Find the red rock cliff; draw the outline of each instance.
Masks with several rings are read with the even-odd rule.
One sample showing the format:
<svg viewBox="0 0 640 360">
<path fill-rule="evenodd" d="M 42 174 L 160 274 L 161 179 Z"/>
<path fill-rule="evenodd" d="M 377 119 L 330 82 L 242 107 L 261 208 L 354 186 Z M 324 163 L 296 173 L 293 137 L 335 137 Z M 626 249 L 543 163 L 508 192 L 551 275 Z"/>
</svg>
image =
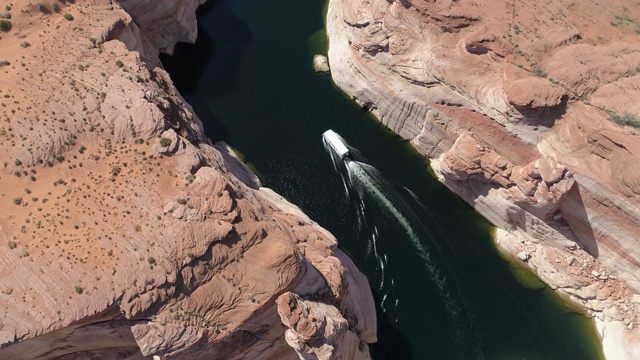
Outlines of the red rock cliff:
<svg viewBox="0 0 640 360">
<path fill-rule="evenodd" d="M 0 32 L 0 91 L 1 98 L 0 149 L 4 163 L 0 177 L 0 359 L 128 359 L 157 358 L 294 359 L 304 354 L 305 358 L 369 358 L 367 343 L 376 341 L 376 313 L 368 283 L 349 258 L 338 249 L 334 237 L 272 191 L 261 187 L 258 180 L 223 143 L 214 145 L 205 137 L 200 121 L 176 91 L 167 73 L 158 65 L 157 50 L 170 52 L 176 41 L 195 39 L 195 8 L 203 1 L 122 1 L 136 21 L 113 0 L 59 2 L 56 10 L 47 3 L 43 10 L 22 0 L 15 0 L 11 12 L 11 32 Z M 311 319 L 314 329 L 305 326 Z"/>
<path fill-rule="evenodd" d="M 638 342 L 638 294 L 640 290 L 640 168 L 637 161 L 640 154 L 639 126 L 640 106 L 635 100 L 640 94 L 640 10 L 634 1 L 595 2 L 591 1 L 357 0 L 330 0 L 327 26 L 330 41 L 329 60 L 334 82 L 360 104 L 373 112 L 385 125 L 412 143 L 418 151 L 430 158 L 438 177 L 498 227 L 498 244 L 527 263 L 546 283 L 585 307 L 596 318 L 609 358 L 631 359 L 640 357 Z"/>
</svg>

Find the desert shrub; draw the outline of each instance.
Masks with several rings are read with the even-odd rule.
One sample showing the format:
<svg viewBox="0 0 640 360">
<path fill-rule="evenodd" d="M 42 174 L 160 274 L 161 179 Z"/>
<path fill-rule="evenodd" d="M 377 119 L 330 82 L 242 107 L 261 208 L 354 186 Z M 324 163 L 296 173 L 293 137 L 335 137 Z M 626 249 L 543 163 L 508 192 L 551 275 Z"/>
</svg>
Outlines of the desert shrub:
<svg viewBox="0 0 640 360">
<path fill-rule="evenodd" d="M 0 66 L 6 66 L 10 65 L 10 62 L 6 60 L 2 60 L 1 62 L 0 60 Z"/>
<path fill-rule="evenodd" d="M 0 31 L 7 32 L 11 30 L 12 26 L 11 22 L 8 20 L 4 19 L 0 19 Z"/>
<path fill-rule="evenodd" d="M 0 18 L 5 19 L 11 19 L 12 16 L 10 12 L 5 12 L 0 14 Z"/>
<path fill-rule="evenodd" d="M 39 11 L 44 12 L 48 11 L 47 10 L 47 9 L 44 3 L 37 3 L 36 7 L 37 7 Z"/>
<path fill-rule="evenodd" d="M 547 73 L 542 70 L 538 65 L 533 65 L 532 70 L 535 75 L 539 77 L 547 77 Z"/>
<path fill-rule="evenodd" d="M 73 15 L 72 15 L 68 13 L 64 14 L 63 17 L 64 19 L 69 21 L 73 21 L 74 19 Z"/>
<path fill-rule="evenodd" d="M 117 59 L 116 64 L 118 67 L 123 67 L 124 65 L 124 63 L 122 61 L 118 60 Z"/>
<path fill-rule="evenodd" d="M 618 26 L 622 24 L 623 23 L 623 19 L 620 15 L 616 15 L 614 20 L 611 21 L 611 25 L 616 26 Z"/>
<path fill-rule="evenodd" d="M 75 292 L 78 294 L 82 294 L 83 292 L 83 288 L 79 286 L 75 286 Z"/>
<path fill-rule="evenodd" d="M 53 11 L 57 12 L 60 11 L 60 8 L 58 4 L 56 3 L 58 2 L 53 2 L 51 6 L 53 10 Z"/>
<path fill-rule="evenodd" d="M 637 128 L 640 128 L 640 122 L 637 117 L 637 116 L 633 114 L 628 112 L 624 112 L 623 114 L 619 114 L 612 111 L 609 116 L 610 120 L 620 125 L 625 126 L 629 126 Z"/>
<path fill-rule="evenodd" d="M 167 138 L 161 138 L 159 144 L 163 147 L 167 147 L 171 145 L 172 141 L 171 139 Z"/>
<path fill-rule="evenodd" d="M 187 200 L 183 198 L 178 198 L 176 201 L 177 203 L 181 205 L 185 205 L 187 204 Z"/>
</svg>

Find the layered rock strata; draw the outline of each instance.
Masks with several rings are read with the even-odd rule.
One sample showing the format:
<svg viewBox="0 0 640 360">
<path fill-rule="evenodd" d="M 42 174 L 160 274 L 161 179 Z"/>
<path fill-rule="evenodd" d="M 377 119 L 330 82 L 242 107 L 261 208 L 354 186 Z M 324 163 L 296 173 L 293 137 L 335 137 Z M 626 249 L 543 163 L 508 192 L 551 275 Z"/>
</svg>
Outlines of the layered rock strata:
<svg viewBox="0 0 640 360">
<path fill-rule="evenodd" d="M 600 4 L 588 1 L 482 1 L 420 0 L 394 1 L 380 0 L 330 0 L 326 29 L 330 40 L 329 58 L 333 79 L 340 88 L 429 159 L 440 180 L 478 210 L 498 227 L 498 245 L 529 265 L 549 285 L 582 305 L 596 318 L 608 359 L 632 359 L 640 357 L 638 326 L 638 294 L 640 290 L 640 186 L 640 168 L 637 164 L 640 147 L 637 130 L 640 108 L 632 99 L 640 95 L 640 37 L 640 11 L 631 0 Z"/>
<path fill-rule="evenodd" d="M 376 314 L 368 282 L 346 255 L 338 249 L 335 238 L 271 190 L 261 187 L 258 179 L 221 143 L 214 146 L 205 136 L 200 121 L 178 93 L 157 59 L 158 49 L 170 52 L 176 41 L 195 39 L 195 9 L 202 1 L 122 1 L 130 15 L 112 0 L 90 0 L 58 3 L 58 9 L 40 9 L 24 0 L 13 0 L 11 33 L 1 33 L 0 95 L 1 99 L 0 146 L 4 162 L 0 178 L 0 359 L 141 359 L 145 358 L 290 359 L 369 358 L 367 343 L 376 342 Z M 314 324 L 311 332 L 304 324 Z"/>
</svg>

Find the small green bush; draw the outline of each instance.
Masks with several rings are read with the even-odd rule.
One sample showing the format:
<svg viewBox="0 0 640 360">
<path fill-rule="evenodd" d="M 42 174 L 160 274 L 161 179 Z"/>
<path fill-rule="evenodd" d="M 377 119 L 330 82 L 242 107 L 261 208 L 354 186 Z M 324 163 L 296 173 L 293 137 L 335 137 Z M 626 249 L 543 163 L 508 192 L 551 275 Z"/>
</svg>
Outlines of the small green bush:
<svg viewBox="0 0 640 360">
<path fill-rule="evenodd" d="M 167 138 L 161 138 L 159 144 L 163 147 L 167 147 L 171 145 L 172 141 L 171 139 Z"/>
<path fill-rule="evenodd" d="M 64 14 L 63 17 L 64 19 L 69 21 L 73 21 L 74 19 L 73 15 L 72 15 L 68 13 Z"/>
<path fill-rule="evenodd" d="M 156 259 L 153 257 L 149 257 L 148 259 L 148 263 L 152 265 L 156 263 Z"/>
<path fill-rule="evenodd" d="M 7 32 L 11 30 L 12 26 L 11 22 L 8 20 L 3 19 L 1 20 L 0 21 L 0 31 Z"/>
<path fill-rule="evenodd" d="M 122 66 L 123 68 L 124 64 L 122 61 L 118 60 L 117 59 L 116 64 L 117 66 L 121 68 Z"/>
<path fill-rule="evenodd" d="M 187 204 L 187 200 L 183 198 L 178 198 L 176 201 L 177 203 L 181 205 L 185 205 Z"/>
<path fill-rule="evenodd" d="M 533 65 L 532 70 L 535 75 L 539 77 L 543 77 L 543 78 L 547 77 L 547 73 L 542 70 L 538 65 Z"/>
<path fill-rule="evenodd" d="M 82 294 L 83 292 L 83 288 L 79 286 L 76 285 L 75 288 L 75 292 L 78 294 Z"/>
<path fill-rule="evenodd" d="M 609 116 L 610 120 L 620 125 L 625 126 L 629 126 L 637 128 L 640 128 L 640 122 L 637 117 L 633 114 L 628 112 L 624 112 L 623 114 L 619 114 L 612 111 Z"/>
<path fill-rule="evenodd" d="M 44 3 L 39 3 L 35 6 L 37 6 L 38 10 L 42 12 L 46 12 L 47 11 L 46 7 Z"/>
<path fill-rule="evenodd" d="M 623 19 L 620 15 L 616 15 L 614 20 L 612 22 L 611 20 L 611 25 L 616 26 L 618 26 L 622 24 L 623 23 Z"/>
</svg>

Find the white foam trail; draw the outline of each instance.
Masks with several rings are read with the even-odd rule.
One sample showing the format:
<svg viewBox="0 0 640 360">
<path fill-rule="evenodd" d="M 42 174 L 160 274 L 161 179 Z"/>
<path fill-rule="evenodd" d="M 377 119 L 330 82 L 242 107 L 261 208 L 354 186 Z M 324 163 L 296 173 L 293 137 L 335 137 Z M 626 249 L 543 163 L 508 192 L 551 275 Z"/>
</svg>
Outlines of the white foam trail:
<svg viewBox="0 0 640 360">
<path fill-rule="evenodd" d="M 386 181 L 377 169 L 367 164 L 339 157 L 323 138 L 324 147 L 331 156 L 334 168 L 340 175 L 345 191 L 345 198 L 348 202 L 351 188 L 357 190 L 360 202 L 356 205 L 358 214 L 357 219 L 358 231 L 367 223 L 364 199 L 364 192 L 368 193 L 374 200 L 391 214 L 405 231 L 418 255 L 422 258 L 424 266 L 428 271 L 449 313 L 452 323 L 452 331 L 457 353 L 458 359 L 466 359 L 470 350 L 475 352 L 475 358 L 483 358 L 475 317 L 469 308 L 459 283 L 455 277 L 448 279 L 442 270 L 451 272 L 450 266 L 446 261 L 438 243 L 433 242 L 434 250 L 446 269 L 440 269 L 427 248 L 421 243 L 419 235 L 413 227 L 411 220 L 417 225 L 421 233 L 432 237 L 428 230 L 421 224 L 419 219 L 392 188 L 387 185 Z M 385 282 L 385 266 L 388 260 L 385 253 L 381 257 L 378 251 L 378 229 L 374 226 L 374 233 L 371 238 L 373 243 L 372 248 L 381 273 L 380 290 L 383 290 Z M 475 349 L 469 349 L 468 345 L 463 336 L 469 330 L 475 343 Z M 411 196 L 427 213 L 431 215 L 431 211 L 422 205 L 415 194 L 406 189 Z M 360 159 L 360 153 L 355 149 L 347 145 L 353 159 Z M 401 200 L 399 205 L 404 211 L 400 211 L 385 194 L 389 194 L 392 199 Z M 380 305 L 384 312 L 388 311 L 384 306 L 389 294 L 385 293 Z M 395 288 L 394 278 L 390 278 L 391 289 Z M 399 302 L 396 298 L 393 307 L 397 308 Z M 413 216 L 408 219 L 403 212 Z M 454 295 L 449 291 L 453 286 Z M 370 254 L 369 246 L 366 254 Z M 344 167 L 347 171 L 341 171 Z M 393 319 L 398 322 L 397 318 Z M 340 138 L 345 143 L 344 139 Z"/>
<path fill-rule="evenodd" d="M 349 171 L 349 177 L 352 184 L 357 183 L 361 185 L 359 189 L 363 189 L 371 195 L 383 206 L 389 211 L 406 232 L 418 254 L 423 260 L 423 264 L 430 274 L 432 280 L 436 285 L 437 289 L 447 308 L 453 321 L 453 325 L 454 339 L 458 346 L 466 348 L 464 337 L 465 328 L 470 326 L 474 329 L 474 325 L 465 323 L 462 306 L 459 304 L 458 300 L 449 290 L 449 282 L 447 278 L 435 264 L 430 253 L 422 244 L 418 235 L 405 215 L 396 207 L 392 201 L 388 199 L 380 185 L 384 179 L 376 179 L 376 177 L 382 178 L 379 174 L 376 169 L 369 165 L 355 161 L 351 161 L 346 164 Z M 477 357 L 482 358 L 482 356 L 479 344 L 475 344 Z M 458 358 L 462 359 L 466 351 L 463 350 L 458 352 Z M 442 253 L 438 245 L 434 244 L 439 252 Z M 459 288 L 456 294 L 461 295 Z M 476 319 L 468 319 L 473 323 Z M 469 318 L 474 316 L 469 312 Z M 414 197 L 413 193 L 409 193 Z"/>
<path fill-rule="evenodd" d="M 371 235 L 373 245 L 374 253 L 376 258 L 380 258 L 379 257 L 377 249 L 377 239 L 378 235 L 377 230 L 377 226 L 374 225 L 374 230 Z"/>
<path fill-rule="evenodd" d="M 374 183 L 368 173 L 363 168 L 365 164 L 354 161 L 352 161 L 347 164 L 348 169 L 352 171 L 356 179 L 364 185 L 365 190 L 367 190 L 384 205 L 400 224 L 412 241 L 413 245 L 417 249 L 420 256 L 424 259 L 428 268 L 433 271 L 434 279 L 439 285 L 444 285 L 445 279 L 440 275 L 438 270 L 431 265 L 431 260 L 430 255 L 419 240 L 419 238 L 408 220 L 394 205 L 384 194 L 380 188 Z"/>
<path fill-rule="evenodd" d="M 356 179 L 365 185 L 365 189 L 370 191 L 377 199 L 383 203 L 399 222 L 403 227 L 409 236 L 413 238 L 417 237 L 408 220 L 398 210 L 389 199 L 388 200 L 379 187 L 372 181 L 368 174 L 364 171 L 361 163 L 354 161 L 347 162 L 348 169 L 355 175 Z"/>
<path fill-rule="evenodd" d="M 375 253 L 374 247 L 372 242 L 370 242 L 367 244 L 367 248 L 366 253 L 368 257 L 373 251 Z"/>
</svg>

